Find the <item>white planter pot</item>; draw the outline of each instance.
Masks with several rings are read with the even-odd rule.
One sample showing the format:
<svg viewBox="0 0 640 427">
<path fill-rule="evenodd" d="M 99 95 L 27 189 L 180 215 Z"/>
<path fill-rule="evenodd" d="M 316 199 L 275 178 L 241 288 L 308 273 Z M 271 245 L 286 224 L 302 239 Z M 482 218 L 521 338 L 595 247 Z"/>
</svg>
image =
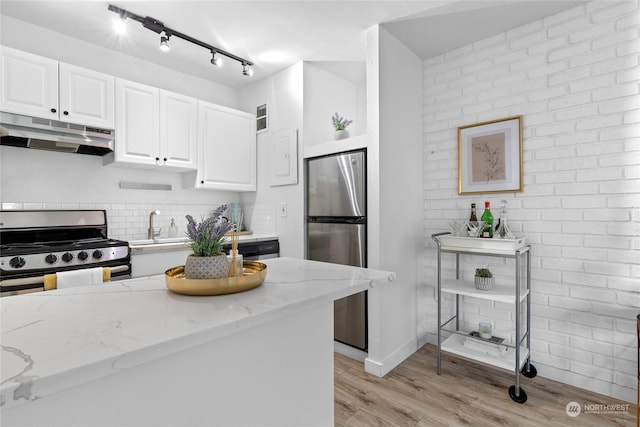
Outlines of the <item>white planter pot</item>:
<svg viewBox="0 0 640 427">
<path fill-rule="evenodd" d="M 334 134 L 334 140 L 339 140 L 349 138 L 349 131 L 345 129 L 346 130 L 336 130 Z"/>
<path fill-rule="evenodd" d="M 215 279 L 228 277 L 229 267 L 227 256 L 222 254 L 217 256 L 201 257 L 190 255 L 187 258 L 184 271 L 185 275 L 188 279 Z"/>
<path fill-rule="evenodd" d="M 490 290 L 493 288 L 494 284 L 494 278 L 492 277 L 482 277 L 474 276 L 475 280 L 475 285 L 476 289 L 483 290 Z"/>
</svg>

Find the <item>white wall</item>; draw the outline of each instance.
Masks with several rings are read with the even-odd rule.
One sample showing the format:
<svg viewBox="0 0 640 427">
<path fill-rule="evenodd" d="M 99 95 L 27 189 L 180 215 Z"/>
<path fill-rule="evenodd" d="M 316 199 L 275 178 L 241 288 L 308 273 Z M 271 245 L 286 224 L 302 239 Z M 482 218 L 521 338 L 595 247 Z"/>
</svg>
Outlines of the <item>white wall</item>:
<svg viewBox="0 0 640 427">
<path fill-rule="evenodd" d="M 368 225 L 369 267 L 397 272 L 397 279 L 393 284 L 370 298 L 369 306 L 383 314 L 369 322 L 370 340 L 380 341 L 381 354 L 369 354 L 366 362 L 369 372 L 375 372 L 375 366 L 380 365 L 380 373 L 386 373 L 386 368 L 394 366 L 417 349 L 417 319 L 416 315 L 417 287 L 421 281 L 423 244 L 422 215 L 422 98 L 418 89 L 422 84 L 422 62 L 416 55 L 383 28 L 376 26 L 367 30 L 367 39 L 368 167 L 369 220 Z"/>
<path fill-rule="evenodd" d="M 340 116 L 354 121 L 347 129 L 352 137 L 361 134 L 358 127 L 363 125 L 355 121 L 358 116 L 358 105 L 357 101 L 358 85 L 354 82 L 350 81 L 309 63 L 305 61 L 304 66 L 304 145 L 308 146 L 325 143 L 334 139 L 334 129 L 331 118 L 337 112 Z"/>
<path fill-rule="evenodd" d="M 304 258 L 304 194 L 302 165 L 303 87 L 303 63 L 298 63 L 271 77 L 241 89 L 241 109 L 255 112 L 256 106 L 267 103 L 268 113 L 268 130 L 257 135 L 257 154 L 258 164 L 257 179 L 258 183 L 257 192 L 242 194 L 241 200 L 250 219 L 255 218 L 257 212 L 262 212 L 262 217 L 271 215 L 274 220 L 275 230 L 279 235 L 281 256 Z M 298 184 L 271 187 L 269 156 L 272 150 L 270 146 L 277 133 L 295 128 L 299 131 L 298 140 Z M 280 217 L 279 208 L 281 203 L 287 203 L 287 217 Z"/>
<path fill-rule="evenodd" d="M 425 184 L 424 209 L 426 284 L 420 291 L 421 308 L 419 330 L 435 343 L 436 305 L 434 298 L 436 250 L 430 234 L 448 230 L 448 219 L 468 219 L 470 203 L 490 200 L 495 209 L 501 199 L 507 199 L 510 224 L 529 239 L 532 249 L 532 359 L 540 375 L 628 401 L 636 400 L 637 374 L 636 317 L 640 311 L 640 156 L 639 51 L 638 2 L 597 2 L 579 6 L 424 61 L 424 180 Z M 457 195 L 457 126 L 523 114 L 524 190 L 516 193 Z M 507 333 L 513 324 L 513 314 L 509 306 L 464 300 L 464 325 L 474 329 L 479 321 L 491 321 L 498 333 Z M 510 267 L 494 260 L 489 262 L 503 278 L 510 274 Z M 463 268 L 468 275 L 484 259 L 474 259 Z M 453 275 L 453 260 L 445 264 L 445 275 Z"/>
<path fill-rule="evenodd" d="M 184 216 L 188 213 L 197 217 L 207 214 L 222 203 L 239 202 L 239 193 L 195 190 L 183 190 L 179 173 L 148 171 L 102 165 L 102 158 L 93 156 L 42 151 L 1 146 L 0 151 L 0 199 L 3 209 L 107 209 L 110 237 L 129 240 L 146 238 L 149 212 L 156 208 L 162 213 L 155 221 L 155 225 L 162 228 L 162 236 L 166 237 L 171 217 L 175 217 L 179 235 L 184 232 L 186 223 Z M 239 95 L 236 90 L 162 67 L 2 15 L 0 15 L 0 35 L 2 44 L 72 64 L 189 95 L 234 108 L 239 108 Z M 119 188 L 119 181 L 172 184 L 172 191 L 129 190 Z"/>
</svg>

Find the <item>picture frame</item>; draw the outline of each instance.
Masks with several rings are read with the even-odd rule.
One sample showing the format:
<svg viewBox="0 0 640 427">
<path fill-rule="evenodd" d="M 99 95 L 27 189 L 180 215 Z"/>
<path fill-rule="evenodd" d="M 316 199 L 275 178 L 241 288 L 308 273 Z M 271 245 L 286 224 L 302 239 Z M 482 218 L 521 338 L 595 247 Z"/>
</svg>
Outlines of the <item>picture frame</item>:
<svg viewBox="0 0 640 427">
<path fill-rule="evenodd" d="M 522 192 L 523 172 L 522 141 L 522 115 L 515 116 L 458 127 L 458 194 L 496 193 L 505 192 Z"/>
</svg>

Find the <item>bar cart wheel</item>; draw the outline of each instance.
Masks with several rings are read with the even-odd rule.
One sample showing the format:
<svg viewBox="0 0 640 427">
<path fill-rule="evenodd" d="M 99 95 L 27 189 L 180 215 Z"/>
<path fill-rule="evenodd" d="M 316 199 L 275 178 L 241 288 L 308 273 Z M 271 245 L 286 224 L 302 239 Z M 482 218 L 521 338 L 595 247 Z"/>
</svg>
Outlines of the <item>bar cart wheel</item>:
<svg viewBox="0 0 640 427">
<path fill-rule="evenodd" d="M 537 370 L 533 364 L 529 363 L 530 364 L 525 364 L 521 370 L 521 374 L 528 378 L 535 378 L 537 375 Z M 527 367 L 528 365 L 529 369 L 527 371 Z"/>
<path fill-rule="evenodd" d="M 515 392 L 516 388 L 515 385 L 511 386 L 508 391 L 511 398 L 514 401 L 521 404 L 525 403 L 527 400 L 527 395 L 523 388 L 521 386 L 519 389 L 519 394 L 517 397 Z"/>
</svg>

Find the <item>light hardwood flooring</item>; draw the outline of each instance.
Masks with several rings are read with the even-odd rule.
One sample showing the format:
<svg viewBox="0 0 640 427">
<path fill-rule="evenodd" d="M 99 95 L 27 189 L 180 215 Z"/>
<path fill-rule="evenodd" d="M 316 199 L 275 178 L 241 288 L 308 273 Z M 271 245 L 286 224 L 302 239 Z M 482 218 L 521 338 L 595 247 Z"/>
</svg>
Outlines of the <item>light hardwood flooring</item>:
<svg viewBox="0 0 640 427">
<path fill-rule="evenodd" d="M 508 395 L 508 388 L 515 383 L 514 374 L 444 354 L 442 360 L 442 376 L 436 374 L 436 346 L 427 344 L 384 377 L 379 378 L 364 372 L 362 363 L 338 354 L 335 355 L 335 426 L 346 426 L 530 426 L 534 427 L 545 426 L 636 426 L 636 405 L 629 405 L 627 413 L 602 414 L 584 412 L 585 403 L 605 404 L 628 403 L 537 376 L 532 379 L 521 376 L 521 385 L 529 397 L 524 404 L 515 403 Z M 584 410 L 576 417 L 569 417 L 565 409 L 567 404 L 573 401 L 580 403 Z"/>
</svg>

